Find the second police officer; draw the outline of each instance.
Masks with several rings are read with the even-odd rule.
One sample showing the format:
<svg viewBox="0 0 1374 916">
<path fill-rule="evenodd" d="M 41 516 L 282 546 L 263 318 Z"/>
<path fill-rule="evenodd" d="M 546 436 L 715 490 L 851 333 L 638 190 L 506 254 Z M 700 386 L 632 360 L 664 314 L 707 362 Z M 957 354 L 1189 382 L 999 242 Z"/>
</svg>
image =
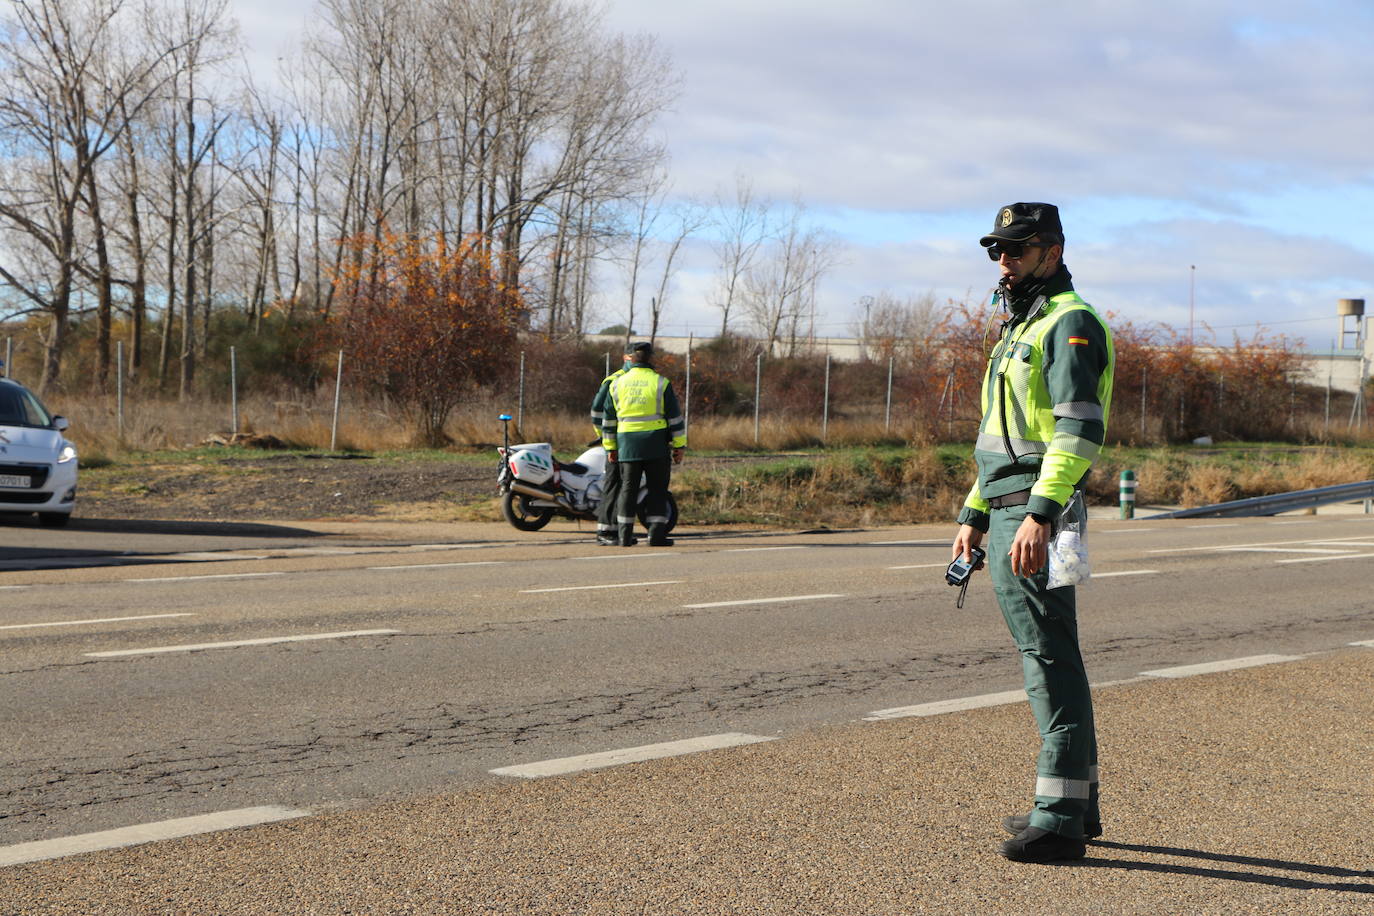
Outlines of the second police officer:
<svg viewBox="0 0 1374 916">
<path fill-rule="evenodd" d="M 620 464 L 620 493 L 616 517 L 619 545 L 632 547 L 636 542 L 634 527 L 641 478 L 647 487 L 644 508 L 650 546 L 670 546 L 673 542 L 667 536 L 669 521 L 668 498 L 672 464 L 681 462 L 686 443 L 685 422 L 678 400 L 669 381 L 652 368 L 653 347 L 649 342 L 637 342 L 629 349 L 631 364 L 620 377 L 612 381 L 606 401 L 602 427 L 603 443 L 610 461 Z"/>
</svg>

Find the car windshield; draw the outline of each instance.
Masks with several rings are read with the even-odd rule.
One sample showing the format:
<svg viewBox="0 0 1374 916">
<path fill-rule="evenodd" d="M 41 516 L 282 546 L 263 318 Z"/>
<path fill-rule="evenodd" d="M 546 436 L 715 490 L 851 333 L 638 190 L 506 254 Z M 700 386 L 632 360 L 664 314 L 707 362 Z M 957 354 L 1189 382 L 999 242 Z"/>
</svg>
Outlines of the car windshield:
<svg viewBox="0 0 1374 916">
<path fill-rule="evenodd" d="M 0 388 L 0 425 L 46 427 L 52 426 L 52 417 L 35 397 L 29 391 L 10 384 L 2 384 Z"/>
</svg>

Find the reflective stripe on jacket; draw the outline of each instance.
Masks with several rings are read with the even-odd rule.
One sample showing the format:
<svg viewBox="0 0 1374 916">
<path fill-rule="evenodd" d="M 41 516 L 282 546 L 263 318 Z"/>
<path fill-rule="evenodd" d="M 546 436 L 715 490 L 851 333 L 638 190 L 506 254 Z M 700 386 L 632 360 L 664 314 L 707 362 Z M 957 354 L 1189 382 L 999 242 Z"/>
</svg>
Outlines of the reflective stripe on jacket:
<svg viewBox="0 0 1374 916">
<path fill-rule="evenodd" d="M 1071 289 L 1042 301 L 1025 317 L 1015 316 L 1006 326 L 990 356 L 982 387 L 982 418 L 974 453 L 979 473 L 959 520 L 987 530 L 988 499 L 1030 489 L 1028 511 L 1053 518 L 1062 508 L 1099 453 L 1103 442 L 1112 394 L 1114 355 L 1110 331 L 1096 311 Z"/>
<path fill-rule="evenodd" d="M 609 375 L 603 380 L 591 404 L 590 418 L 598 438 L 602 437 L 602 427 L 605 411 L 605 406 L 609 393 L 610 386 L 613 382 L 627 371 L 627 367 L 622 367 Z"/>
</svg>

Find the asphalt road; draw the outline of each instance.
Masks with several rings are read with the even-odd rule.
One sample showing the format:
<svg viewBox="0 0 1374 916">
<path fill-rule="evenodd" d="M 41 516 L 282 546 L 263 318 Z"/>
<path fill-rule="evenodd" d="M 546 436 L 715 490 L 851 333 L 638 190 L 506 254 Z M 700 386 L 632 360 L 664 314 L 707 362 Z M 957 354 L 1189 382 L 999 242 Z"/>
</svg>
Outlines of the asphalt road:
<svg viewBox="0 0 1374 916">
<path fill-rule="evenodd" d="M 0 572 L 0 711 L 8 737 L 0 754 L 0 848 L 224 811 L 273 806 L 312 812 L 365 812 L 380 802 L 490 789 L 512 779 L 491 770 L 723 733 L 786 740 L 902 713 L 907 706 L 1016 691 L 1020 671 L 985 576 L 979 573 L 961 612 L 940 575 L 948 556 L 949 526 L 808 534 L 686 533 L 671 550 L 600 548 L 566 530 L 524 535 L 494 526 L 308 527 L 175 549 L 172 540 L 123 564 Z M 1374 519 L 1360 514 L 1203 522 L 1097 521 L 1092 530 L 1094 582 L 1080 593 L 1080 626 L 1090 677 L 1103 686 L 1150 671 L 1239 658 L 1322 654 L 1374 636 L 1374 603 L 1368 587 L 1374 555 Z M 94 541 L 36 548 L 50 556 L 118 548 Z"/>
</svg>

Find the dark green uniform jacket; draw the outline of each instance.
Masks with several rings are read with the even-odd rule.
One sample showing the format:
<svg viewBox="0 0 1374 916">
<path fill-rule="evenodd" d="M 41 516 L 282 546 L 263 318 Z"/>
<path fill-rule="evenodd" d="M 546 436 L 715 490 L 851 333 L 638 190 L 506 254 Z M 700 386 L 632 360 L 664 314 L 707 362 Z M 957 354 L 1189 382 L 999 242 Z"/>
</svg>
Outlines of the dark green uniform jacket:
<svg viewBox="0 0 1374 916">
<path fill-rule="evenodd" d="M 671 449 L 686 446 L 685 423 L 677 398 L 669 381 L 648 365 L 635 365 L 625 371 L 621 377 L 612 381 L 606 402 L 602 427 L 603 445 L 609 450 L 618 450 L 618 460 L 623 462 L 648 460 L 669 457 Z"/>
<path fill-rule="evenodd" d="M 1114 355 L 1110 332 L 1098 314 L 1073 289 L 1069 273 L 1062 267 L 1046 284 L 1046 293 L 1012 312 L 989 359 L 982 388 L 982 418 L 974 453 L 978 472 L 977 481 L 968 496 L 958 521 L 988 531 L 988 500 L 1030 490 L 1028 512 L 1055 519 L 1099 453 L 1104 440 L 1112 390 Z"/>
</svg>

